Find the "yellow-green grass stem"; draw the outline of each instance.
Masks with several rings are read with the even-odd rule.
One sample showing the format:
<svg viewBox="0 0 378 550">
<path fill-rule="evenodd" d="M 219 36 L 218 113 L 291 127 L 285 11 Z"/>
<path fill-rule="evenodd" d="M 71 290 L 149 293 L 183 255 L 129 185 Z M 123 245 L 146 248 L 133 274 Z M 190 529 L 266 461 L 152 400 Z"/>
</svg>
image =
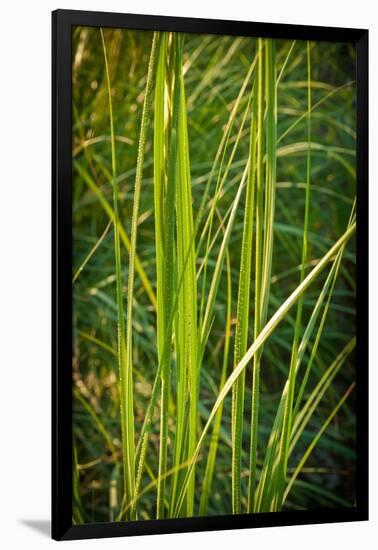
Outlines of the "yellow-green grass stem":
<svg viewBox="0 0 378 550">
<path fill-rule="evenodd" d="M 256 94 L 254 94 L 253 108 L 251 115 L 250 134 L 249 169 L 246 187 L 246 191 L 244 217 L 239 278 L 234 350 L 234 365 L 237 365 L 247 350 L 250 307 L 250 297 L 252 254 L 254 207 L 255 195 L 255 179 L 257 120 L 256 122 L 257 108 Z M 245 372 L 243 372 L 233 387 L 232 406 L 232 510 L 234 514 L 241 513 L 241 463 L 245 385 Z"/>
</svg>

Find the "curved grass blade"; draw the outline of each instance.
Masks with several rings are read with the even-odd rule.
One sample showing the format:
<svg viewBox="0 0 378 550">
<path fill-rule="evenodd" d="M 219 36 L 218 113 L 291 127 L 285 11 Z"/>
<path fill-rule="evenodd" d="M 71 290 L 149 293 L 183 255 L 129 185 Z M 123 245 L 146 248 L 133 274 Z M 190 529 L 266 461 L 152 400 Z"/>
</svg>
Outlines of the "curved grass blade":
<svg viewBox="0 0 378 550">
<path fill-rule="evenodd" d="M 183 502 L 193 467 L 192 463 L 197 460 L 198 455 L 205 437 L 218 409 L 238 377 L 255 354 L 261 347 L 288 313 L 293 306 L 322 271 L 338 251 L 352 236 L 355 232 L 357 224 L 353 223 L 327 252 L 318 263 L 285 301 L 265 325 L 258 337 L 250 347 L 242 359 L 227 380 L 212 409 L 198 442 L 195 452 L 192 457 L 192 462 L 189 468 L 179 497 L 175 515 L 181 507 Z"/>
<path fill-rule="evenodd" d="M 100 29 L 104 59 L 108 100 L 111 141 L 111 148 L 113 187 L 114 232 L 115 269 L 116 273 L 117 317 L 118 362 L 120 392 L 121 414 L 122 450 L 123 472 L 123 485 L 124 495 L 127 503 L 133 499 L 133 455 L 129 445 L 130 425 L 132 421 L 129 417 L 129 409 L 127 405 L 127 400 L 129 393 L 126 382 L 128 378 L 127 368 L 124 313 L 122 283 L 122 273 L 120 243 L 119 218 L 118 207 L 118 192 L 115 147 L 113 113 L 110 78 L 105 40 L 103 30 Z"/>
</svg>

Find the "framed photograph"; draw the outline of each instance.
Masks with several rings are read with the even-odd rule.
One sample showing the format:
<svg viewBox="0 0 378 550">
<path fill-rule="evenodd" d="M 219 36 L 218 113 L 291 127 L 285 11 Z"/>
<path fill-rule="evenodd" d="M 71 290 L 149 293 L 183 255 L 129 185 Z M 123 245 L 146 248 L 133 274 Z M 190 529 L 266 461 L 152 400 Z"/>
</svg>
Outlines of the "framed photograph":
<svg viewBox="0 0 378 550">
<path fill-rule="evenodd" d="M 57 10 L 52 15 L 53 166 L 52 171 L 53 283 L 52 536 L 56 540 L 364 520 L 368 519 L 368 37 L 367 30 Z"/>
</svg>

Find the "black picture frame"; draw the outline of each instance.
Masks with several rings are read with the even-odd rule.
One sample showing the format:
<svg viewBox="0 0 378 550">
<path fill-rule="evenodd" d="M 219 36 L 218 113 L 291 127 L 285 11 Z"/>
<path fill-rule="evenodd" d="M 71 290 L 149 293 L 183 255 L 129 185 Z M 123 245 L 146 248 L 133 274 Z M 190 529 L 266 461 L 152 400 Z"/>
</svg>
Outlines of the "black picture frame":
<svg viewBox="0 0 378 550">
<path fill-rule="evenodd" d="M 56 540 L 63 540 L 196 531 L 355 521 L 368 520 L 368 275 L 368 30 L 339 28 L 170 17 L 62 10 L 52 12 L 52 537 Z M 356 416 L 357 438 L 356 477 L 356 507 L 328 509 L 176 519 L 72 525 L 72 395 L 71 388 L 72 312 L 71 255 L 72 249 L 71 176 L 72 172 L 71 149 L 71 32 L 72 26 L 87 26 L 172 31 L 227 35 L 349 42 L 356 47 L 357 119 L 357 310 L 357 405 Z"/>
</svg>

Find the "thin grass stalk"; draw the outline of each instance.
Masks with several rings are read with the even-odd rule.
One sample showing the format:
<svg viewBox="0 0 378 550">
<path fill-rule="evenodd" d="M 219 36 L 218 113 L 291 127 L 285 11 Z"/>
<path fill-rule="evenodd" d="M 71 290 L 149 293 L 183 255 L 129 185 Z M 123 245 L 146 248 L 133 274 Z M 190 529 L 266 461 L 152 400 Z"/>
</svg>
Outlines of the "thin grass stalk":
<svg viewBox="0 0 378 550">
<path fill-rule="evenodd" d="M 111 219 L 107 224 L 104 230 L 91 249 L 74 273 L 72 280 L 72 284 L 74 284 L 81 274 L 90 260 L 98 249 L 108 233 L 109 229 L 111 228 L 112 224 Z"/>
<path fill-rule="evenodd" d="M 170 179 L 177 181 L 173 190 L 172 200 L 176 205 L 176 224 L 178 228 L 181 222 L 179 209 L 178 196 L 180 192 L 180 165 L 182 161 L 180 148 L 181 142 L 180 124 L 181 108 L 181 96 L 182 92 L 181 81 L 183 45 L 183 35 L 172 34 L 170 46 L 170 67 L 168 80 L 173 91 L 168 101 L 171 107 L 172 116 L 171 123 L 171 142 L 169 163 Z M 183 449 L 186 438 L 185 431 L 184 412 L 188 389 L 186 365 L 183 361 L 181 348 L 183 335 L 180 331 L 179 313 L 175 317 L 176 378 L 176 424 L 173 457 L 172 477 L 169 495 L 168 511 L 170 515 L 178 481 L 181 471 L 180 465 L 183 459 Z M 189 258 L 176 257 L 171 269 L 176 271 L 173 278 L 173 282 L 177 296 L 177 311 L 183 313 L 185 307 L 182 303 L 185 299 L 183 291 L 186 278 L 186 269 L 191 256 L 188 249 L 186 257 L 189 253 Z M 179 250 L 181 237 L 177 230 L 177 251 Z M 182 278 L 180 282 L 180 288 L 178 288 L 178 272 L 182 272 Z M 172 224 L 171 230 L 173 246 L 175 241 L 174 236 L 174 228 Z"/>
<path fill-rule="evenodd" d="M 134 497 L 135 491 L 135 451 L 134 428 L 133 397 L 132 364 L 132 323 L 135 263 L 139 208 L 142 180 L 145 146 L 150 119 L 151 99 L 151 95 L 155 63 L 157 35 L 154 32 L 150 53 L 145 92 L 142 111 L 139 139 L 137 159 L 133 205 L 131 227 L 131 243 L 129 257 L 128 284 L 127 289 L 127 313 L 126 336 L 126 370 L 127 374 L 126 385 L 128 389 L 127 403 L 130 422 L 128 434 L 128 440 L 130 459 L 132 466 L 132 500 L 135 501 Z M 131 517 L 135 519 L 135 507 L 131 507 Z"/>
<path fill-rule="evenodd" d="M 187 369 L 189 402 L 188 421 L 188 440 L 187 459 L 191 458 L 195 450 L 197 439 L 199 379 L 199 366 L 197 354 L 197 300 L 195 255 L 195 245 L 191 238 L 194 231 L 192 204 L 189 152 L 184 82 L 181 65 L 179 79 L 180 89 L 178 154 L 177 168 L 178 172 L 178 181 L 176 201 L 177 215 L 177 252 L 179 273 L 183 268 L 186 256 L 189 250 L 189 260 L 185 270 L 182 291 L 182 300 L 179 304 L 178 314 L 180 347 L 182 363 L 182 369 Z M 192 517 L 194 509 L 195 479 L 195 470 L 188 486 L 186 506 L 186 514 Z"/>
<path fill-rule="evenodd" d="M 275 207 L 276 177 L 276 151 L 277 129 L 277 103 L 276 80 L 276 48 L 274 39 L 267 39 L 265 50 L 265 85 L 266 107 L 266 161 L 264 219 L 264 234 L 262 260 L 261 291 L 260 314 L 260 320 L 262 324 L 265 324 L 267 316 L 269 301 L 271 272 L 273 251 L 273 239 Z"/>
<path fill-rule="evenodd" d="M 181 81 L 182 77 L 182 54 L 183 40 L 181 36 L 180 57 L 176 66 L 175 77 L 177 85 L 178 94 L 175 101 L 174 107 L 177 113 L 177 154 L 174 166 L 177 183 L 175 200 L 176 208 L 176 273 L 177 313 L 175 317 L 175 341 L 176 363 L 176 423 L 174 440 L 173 463 L 173 473 L 171 482 L 169 504 L 169 515 L 171 516 L 180 482 L 183 475 L 182 469 L 178 467 L 181 463 L 187 461 L 189 398 L 190 386 L 188 362 L 189 357 L 188 344 L 191 337 L 185 332 L 185 317 L 188 306 L 188 276 L 193 259 L 192 250 L 193 238 L 188 247 L 185 239 L 184 230 L 185 217 L 182 204 L 182 179 L 185 168 L 183 152 L 182 117 L 182 96 L 183 90 Z M 186 508 L 182 510 L 183 516 L 187 514 Z M 177 284 L 181 273 L 181 285 Z"/>
<path fill-rule="evenodd" d="M 197 248 L 197 254 L 201 247 L 205 235 L 207 230 L 207 242 L 204 255 L 203 266 L 202 288 L 200 305 L 199 326 L 202 327 L 205 301 L 207 274 L 208 261 L 209 254 L 215 241 L 215 236 L 212 243 L 211 239 L 214 215 L 216 211 L 218 201 L 225 182 L 240 142 L 245 123 L 250 112 L 250 106 L 253 94 L 253 87 L 252 87 L 238 132 L 227 162 L 223 170 L 226 159 L 226 154 L 232 127 L 231 125 L 224 143 L 224 148 L 221 160 L 213 199 L 211 201 L 210 211 L 206 220 L 205 226 Z M 254 67 L 254 61 L 250 66 Z"/>
<path fill-rule="evenodd" d="M 201 328 L 201 332 L 198 358 L 201 362 L 203 355 L 212 321 L 212 316 L 220 280 L 226 252 L 234 224 L 243 189 L 248 176 L 249 166 L 249 161 L 248 161 L 244 170 L 238 190 L 235 197 L 219 251 L 217 256 L 216 263 L 211 283 L 204 315 L 203 323 Z"/>
<path fill-rule="evenodd" d="M 171 381 L 171 358 L 169 352 L 163 356 L 164 341 L 171 341 L 172 331 L 172 325 L 169 321 L 169 314 L 172 307 L 174 275 L 174 223 L 175 171 L 177 148 L 177 127 L 179 83 L 177 77 L 177 66 L 181 66 L 181 60 L 177 45 L 172 37 L 175 63 L 176 67 L 170 87 L 171 97 L 166 97 L 168 37 L 164 32 L 161 36 L 157 76 L 157 83 L 155 97 L 155 136 L 154 159 L 155 181 L 154 189 L 155 193 L 156 230 L 156 258 L 158 278 L 158 356 L 161 363 L 161 404 L 160 437 L 157 497 L 157 519 L 164 517 L 165 501 L 165 474 L 167 467 L 168 415 Z M 170 130 L 169 142 L 166 138 L 166 130 L 167 102 L 173 103 L 172 118 L 170 122 Z M 168 145 L 168 159 L 166 152 Z"/>
<path fill-rule="evenodd" d="M 298 302 L 291 357 L 288 381 L 288 389 L 285 404 L 282 432 L 279 453 L 279 464 L 277 468 L 277 477 L 275 481 L 277 489 L 272 505 L 274 510 L 279 510 L 282 506 L 283 490 L 286 477 L 290 434 L 292 425 L 293 403 L 296 379 L 296 371 L 299 341 L 301 330 L 301 324 L 303 303 L 301 299 Z M 300 277 L 300 284 L 305 276 L 305 266 L 307 262 L 308 248 L 308 236 L 310 193 L 311 163 L 311 55 L 310 42 L 307 40 L 307 98 L 308 102 L 307 115 L 307 141 L 308 145 L 307 152 L 305 209 L 303 233 L 301 266 Z"/>
<path fill-rule="evenodd" d="M 255 269 L 255 285 L 254 292 L 255 296 L 254 305 L 254 339 L 256 339 L 261 329 L 261 317 L 260 313 L 261 309 L 261 281 L 263 222 L 263 150 L 264 128 L 263 69 L 263 62 L 264 44 L 263 39 L 258 39 L 258 46 L 257 100 L 255 102 L 257 113 L 256 146 L 256 220 Z M 247 511 L 251 513 L 254 509 L 257 455 L 257 438 L 259 395 L 260 363 L 261 352 L 257 352 L 253 359 L 252 386 L 251 419 L 250 447 L 249 470 Z"/>
<path fill-rule="evenodd" d="M 208 197 L 211 184 L 216 171 L 216 167 L 220 158 L 224 156 L 231 130 L 235 120 L 238 109 L 246 88 L 253 73 L 257 60 L 257 55 L 249 68 L 234 104 L 225 127 L 223 131 L 221 140 L 208 178 L 195 221 L 195 227 L 197 232 L 201 222 L 205 209 L 206 204 Z M 203 235 L 205 235 L 211 218 L 208 215 L 203 231 Z M 203 240 L 202 236 L 198 243 L 197 252 L 198 257 Z"/>
<path fill-rule="evenodd" d="M 261 55 L 260 60 L 261 65 L 259 75 L 260 98 L 258 108 L 259 118 L 258 131 L 261 135 L 261 141 L 257 143 L 257 156 L 258 182 L 256 217 L 256 255 L 255 278 L 255 312 L 254 331 L 256 339 L 266 321 L 270 294 L 275 206 L 276 180 L 276 145 L 277 123 L 277 105 L 276 62 L 275 41 L 267 39 L 263 51 L 263 43 L 260 44 Z M 248 496 L 248 508 L 250 512 L 254 511 L 255 503 L 258 428 L 260 369 L 262 347 L 254 358 L 252 385 L 252 410 L 250 448 L 250 474 Z M 262 181 L 262 134 L 263 130 L 262 97 L 263 83 L 265 83 L 266 113 L 265 137 L 266 143 L 265 189 L 263 192 Z M 263 74 L 263 65 L 265 59 L 265 74 Z M 263 214 L 263 198 L 265 194 Z"/>
<path fill-rule="evenodd" d="M 109 116 L 111 140 L 111 157 L 113 184 L 114 235 L 115 266 L 116 274 L 117 316 L 118 365 L 119 371 L 119 384 L 120 394 L 121 416 L 122 450 L 124 497 L 127 503 L 133 500 L 134 484 L 134 466 L 133 445 L 130 447 L 131 426 L 133 426 L 133 414 L 130 415 L 130 408 L 127 401 L 132 389 L 128 388 L 127 383 L 130 383 L 130 377 L 127 371 L 127 364 L 125 334 L 125 327 L 122 286 L 122 270 L 120 245 L 117 173 L 116 161 L 114 131 L 113 112 L 110 80 L 106 46 L 103 31 L 104 30 L 100 29 L 104 58 L 108 99 Z"/>
<path fill-rule="evenodd" d="M 214 426 L 209 447 L 200 502 L 199 511 L 199 515 L 204 516 L 207 512 L 208 503 L 211 491 L 218 445 L 220 428 L 222 419 L 223 409 L 223 403 L 217 411 L 214 422 Z M 228 250 L 226 254 L 227 278 L 227 306 L 224 348 L 222 370 L 220 384 L 220 392 L 222 389 L 226 379 L 230 344 L 231 330 L 232 295 L 231 265 Z"/>
<path fill-rule="evenodd" d="M 335 270 L 328 298 L 324 308 L 320 324 L 306 369 L 296 400 L 293 412 L 293 422 L 296 420 L 297 416 L 305 390 L 309 375 L 311 371 L 312 365 L 315 359 L 320 339 L 324 326 L 337 278 L 341 267 L 341 263 L 344 247 L 340 251 L 335 262 Z M 348 225 L 351 225 L 355 219 L 355 212 L 356 202 L 354 201 Z"/>
<path fill-rule="evenodd" d="M 256 161 L 256 141 L 257 127 L 256 120 L 257 106 L 256 95 L 255 93 L 251 115 L 250 133 L 249 170 L 247 181 L 243 229 L 239 278 L 234 353 L 234 365 L 237 365 L 247 350 L 250 302 L 250 289 L 252 254 L 254 206 L 255 197 Z M 233 387 L 232 406 L 232 510 L 235 515 L 241 512 L 241 461 L 245 384 L 245 373 L 244 371 Z"/>
<path fill-rule="evenodd" d="M 296 42 L 294 39 L 285 58 L 285 60 L 281 68 L 280 72 L 277 77 L 276 82 L 276 86 L 278 87 L 280 81 L 285 71 L 289 60 L 295 46 Z"/>
</svg>

